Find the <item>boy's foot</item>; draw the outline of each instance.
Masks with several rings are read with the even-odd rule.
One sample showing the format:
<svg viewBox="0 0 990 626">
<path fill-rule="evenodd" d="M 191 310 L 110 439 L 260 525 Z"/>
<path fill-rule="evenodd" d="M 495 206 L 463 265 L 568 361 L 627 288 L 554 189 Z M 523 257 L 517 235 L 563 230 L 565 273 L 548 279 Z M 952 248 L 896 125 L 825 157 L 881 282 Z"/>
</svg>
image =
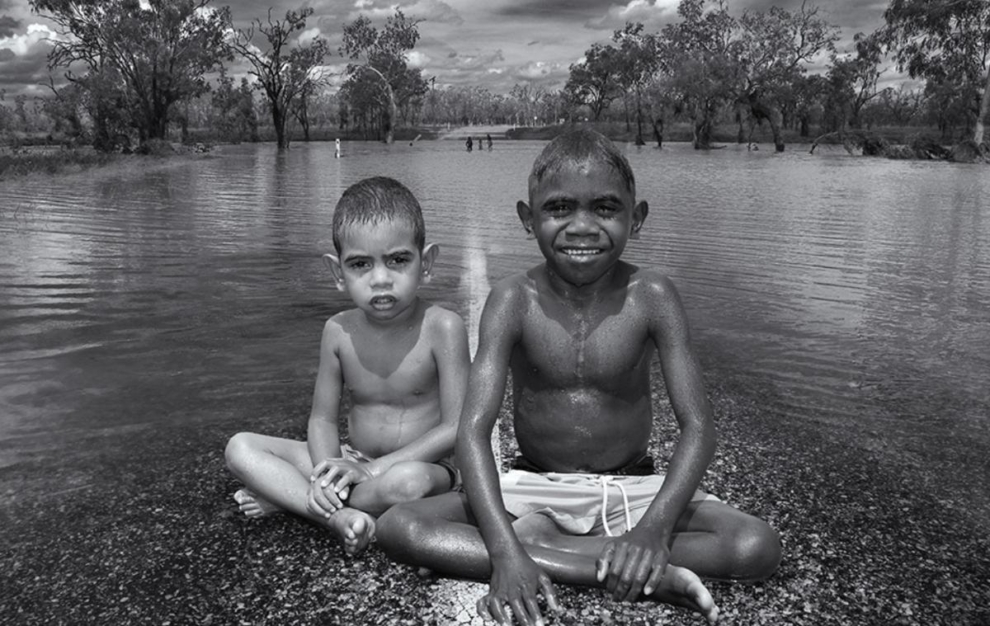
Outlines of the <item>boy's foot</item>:
<svg viewBox="0 0 990 626">
<path fill-rule="evenodd" d="M 701 614 L 711 624 L 715 624 L 718 618 L 719 610 L 709 592 L 699 577 L 691 570 L 679 566 L 668 565 L 658 588 L 648 597 L 691 609 Z"/>
<path fill-rule="evenodd" d="M 259 497 L 254 493 L 247 489 L 240 489 L 233 495 L 233 499 L 238 503 L 240 511 L 250 518 L 260 518 L 280 511 L 279 507 Z"/>
<path fill-rule="evenodd" d="M 335 531 L 342 540 L 345 553 L 352 557 L 359 554 L 373 541 L 375 533 L 375 521 L 373 517 L 363 511 L 345 507 L 334 513 L 329 519 L 327 523 L 331 529 Z"/>
</svg>

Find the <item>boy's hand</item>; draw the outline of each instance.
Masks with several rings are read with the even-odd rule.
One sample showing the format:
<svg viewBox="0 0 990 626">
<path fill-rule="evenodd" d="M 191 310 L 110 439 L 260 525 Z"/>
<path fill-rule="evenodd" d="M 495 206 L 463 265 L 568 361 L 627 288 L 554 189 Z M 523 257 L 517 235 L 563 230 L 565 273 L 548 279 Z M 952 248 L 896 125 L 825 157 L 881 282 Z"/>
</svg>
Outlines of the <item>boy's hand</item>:
<svg viewBox="0 0 990 626">
<path fill-rule="evenodd" d="M 488 593 L 478 600 L 476 607 L 480 616 L 485 620 L 494 620 L 501 624 L 512 624 L 514 615 L 518 623 L 523 626 L 540 626 L 544 624 L 537 600 L 537 594 L 541 592 L 551 610 L 559 611 L 552 582 L 549 577 L 527 554 L 523 557 L 499 564 L 493 563 L 493 570 Z"/>
<path fill-rule="evenodd" d="M 344 459 L 332 458 L 323 461 L 315 467 L 311 476 L 311 481 L 319 481 L 319 485 L 324 489 L 331 486 L 334 498 L 340 501 L 346 500 L 349 494 L 351 485 L 355 485 L 373 478 L 367 463 L 361 463 Z"/>
<path fill-rule="evenodd" d="M 308 488 L 306 507 L 310 512 L 324 519 L 329 519 L 331 515 L 341 508 L 343 505 L 332 490 L 323 490 L 318 483 L 311 482 Z"/>
<path fill-rule="evenodd" d="M 607 588 L 614 600 L 636 601 L 642 593 L 650 596 L 658 587 L 667 567 L 669 558 L 669 547 L 667 537 L 648 530 L 635 528 L 629 532 L 607 543 L 597 562 L 597 580 L 603 581 L 607 580 Z"/>
</svg>

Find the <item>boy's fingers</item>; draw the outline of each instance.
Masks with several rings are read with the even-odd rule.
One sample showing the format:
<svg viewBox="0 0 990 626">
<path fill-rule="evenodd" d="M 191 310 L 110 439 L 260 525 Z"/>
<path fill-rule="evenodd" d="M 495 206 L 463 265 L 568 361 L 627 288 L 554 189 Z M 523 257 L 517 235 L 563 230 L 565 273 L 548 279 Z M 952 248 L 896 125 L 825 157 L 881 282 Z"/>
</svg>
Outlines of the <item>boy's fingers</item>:
<svg viewBox="0 0 990 626">
<path fill-rule="evenodd" d="M 521 597 L 517 597 L 510 602 L 511 610 L 519 624 L 526 626 L 534 626 L 535 621 L 530 618 L 526 604 Z"/>
<path fill-rule="evenodd" d="M 542 626 L 543 624 L 542 615 L 535 595 L 530 595 L 524 598 L 525 603 L 525 607 L 532 622 L 538 626 Z"/>
<path fill-rule="evenodd" d="M 481 596 L 476 603 L 476 609 L 479 615 L 483 621 L 491 621 L 494 619 L 491 613 L 488 608 L 488 596 Z"/>
<path fill-rule="evenodd" d="M 557 612 L 561 610 L 556 598 L 555 589 L 549 577 L 545 576 L 541 576 L 540 583 L 543 594 L 548 606 L 552 611 Z"/>
<path fill-rule="evenodd" d="M 607 575 L 611 561 L 614 557 L 615 549 L 615 543 L 610 542 L 604 548 L 596 563 L 596 577 L 599 582 L 604 581 Z"/>
<path fill-rule="evenodd" d="M 643 593 L 649 597 L 658 587 L 666 570 L 666 563 L 657 559 L 654 564 L 650 574 L 644 586 Z"/>
<path fill-rule="evenodd" d="M 625 567 L 627 555 L 627 545 L 623 543 L 617 546 L 611 562 L 607 576 L 608 579 L 607 586 L 608 591 L 614 594 L 621 575 Z"/>
<path fill-rule="evenodd" d="M 312 471 L 310 478 L 311 483 L 315 481 L 325 469 L 327 465 L 327 461 L 325 460 L 319 463 Z"/>
</svg>

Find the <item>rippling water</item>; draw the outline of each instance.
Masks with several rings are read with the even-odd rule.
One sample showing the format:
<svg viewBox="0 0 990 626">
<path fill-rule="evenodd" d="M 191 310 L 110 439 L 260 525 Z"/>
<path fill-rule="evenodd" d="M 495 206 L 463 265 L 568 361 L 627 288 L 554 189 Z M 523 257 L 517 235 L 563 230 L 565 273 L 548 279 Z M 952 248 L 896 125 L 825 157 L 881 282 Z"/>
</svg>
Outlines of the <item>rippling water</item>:
<svg viewBox="0 0 990 626">
<path fill-rule="evenodd" d="M 332 144 L 297 144 L 285 155 L 268 145 L 225 147 L 222 156 L 158 168 L 0 182 L 0 467 L 126 429 L 141 429 L 165 421 L 250 420 L 259 410 L 285 412 L 287 420 L 306 418 L 323 319 L 348 304 L 333 286 L 319 256 L 332 248 L 330 226 L 333 205 L 346 186 L 368 175 L 394 175 L 412 188 L 424 205 L 429 239 L 442 245 L 435 278 L 426 295 L 473 320 L 489 283 L 539 261 L 535 243 L 524 238 L 513 208 L 525 192 L 525 177 L 541 142 L 497 142 L 494 151 L 465 153 L 459 142 L 422 142 L 410 145 L 344 144 L 344 158 L 335 160 Z M 705 369 L 750 386 L 781 419 L 921 463 L 948 464 L 948 472 L 986 492 L 990 428 L 990 178 L 985 167 L 866 159 L 793 150 L 781 155 L 736 149 L 699 153 L 676 143 L 662 150 L 628 148 L 640 195 L 652 207 L 642 237 L 628 248 L 629 261 L 666 269 L 684 295 Z"/>
</svg>

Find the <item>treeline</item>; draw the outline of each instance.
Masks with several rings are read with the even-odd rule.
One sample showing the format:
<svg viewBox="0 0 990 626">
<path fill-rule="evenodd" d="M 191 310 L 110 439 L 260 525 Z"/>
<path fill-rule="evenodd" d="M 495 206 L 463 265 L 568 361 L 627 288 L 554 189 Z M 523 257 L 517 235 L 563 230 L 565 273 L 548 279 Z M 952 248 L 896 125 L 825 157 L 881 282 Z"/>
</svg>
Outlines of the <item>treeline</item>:
<svg viewBox="0 0 990 626">
<path fill-rule="evenodd" d="M 31 0 L 32 9 L 55 23 L 60 31 L 49 58 L 49 68 L 68 79 L 45 99 L 0 101 L 0 133 L 42 133 L 53 140 L 91 144 L 103 151 L 170 137 L 242 142 L 273 138 L 280 147 L 288 146 L 290 133 L 305 139 L 342 133 L 391 141 L 397 127 L 486 123 L 545 125 L 581 120 L 620 122 L 640 141 L 661 140 L 672 122 L 689 123 L 696 148 L 709 147 L 716 127 L 733 124 L 739 141 L 748 141 L 757 127 L 767 127 L 778 150 L 784 150 L 785 131 L 803 136 L 883 126 L 936 128 L 944 143 L 965 142 L 981 151 L 990 100 L 990 4 L 984 0 L 890 0 L 881 29 L 855 35 L 852 52 L 835 49 L 841 33 L 807 2 L 796 13 L 773 7 L 732 17 L 726 1 L 682 0 L 678 7 L 679 20 L 654 33 L 637 23 L 628 23 L 607 42 L 591 45 L 580 62 L 572 65 L 565 87 L 554 90 L 518 84 L 506 95 L 478 87 L 440 87 L 406 62 L 419 39 L 418 23 L 398 10 L 378 29 L 365 16 L 341 25 L 344 43 L 334 52 L 323 37 L 301 37 L 314 10 L 306 8 L 254 20 L 248 30 L 233 29 L 229 8 L 213 8 L 208 0 L 109 0 L 105 1 Z M 897 70 L 915 79 L 914 87 L 880 88 L 883 72 Z M 233 79 L 227 72 L 235 58 L 247 63 L 250 78 Z M 337 54 L 349 61 L 341 76 L 329 73 L 326 59 Z M 808 70 L 825 62 L 825 70 L 815 74 Z"/>
</svg>

